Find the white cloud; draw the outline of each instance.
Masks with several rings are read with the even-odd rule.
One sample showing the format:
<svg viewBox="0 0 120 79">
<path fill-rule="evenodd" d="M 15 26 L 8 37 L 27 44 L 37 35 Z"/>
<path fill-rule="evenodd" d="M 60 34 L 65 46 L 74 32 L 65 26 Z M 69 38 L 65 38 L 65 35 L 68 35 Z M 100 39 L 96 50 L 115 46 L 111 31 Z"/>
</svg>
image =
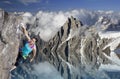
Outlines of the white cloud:
<svg viewBox="0 0 120 79">
<path fill-rule="evenodd" d="M 28 12 L 26 12 L 22 14 L 23 18 L 22 23 L 24 24 L 28 23 L 33 24 L 34 22 L 34 18 L 32 14 Z"/>
<path fill-rule="evenodd" d="M 27 21 L 32 24 L 33 22 L 34 24 L 37 23 L 38 25 L 39 26 L 35 28 L 35 27 L 31 30 L 34 32 L 36 33 L 34 34 L 38 34 L 40 31 L 40 37 L 45 41 L 47 41 L 55 35 L 58 31 L 59 29 L 60 31 L 61 25 L 62 27 L 67 20 L 67 18 L 72 16 L 76 18 L 81 21 L 82 21 L 82 23 L 86 26 L 99 26 L 94 24 L 98 21 L 98 20 L 100 16 L 108 16 L 112 18 L 113 18 L 114 22 L 113 20 L 114 24 L 115 22 L 117 23 L 119 18 L 118 15 L 120 13 L 116 14 L 113 15 L 113 13 L 108 15 L 108 13 L 112 13 L 109 11 L 110 12 L 106 11 L 105 12 L 97 11 L 99 12 L 94 11 L 80 10 L 71 10 L 73 11 L 69 11 L 63 12 L 64 11 L 55 12 L 51 12 L 39 11 L 36 15 L 31 17 L 31 19 L 29 18 L 26 19 L 25 17 L 26 20 L 23 20 L 23 22 L 27 22 Z M 35 21 L 35 19 L 36 18 L 39 20 Z"/>
<path fill-rule="evenodd" d="M 42 62 L 44 63 L 34 64 L 33 66 L 34 70 L 32 70 L 33 75 L 35 75 L 39 78 L 37 79 L 63 79 L 58 71 L 56 70 L 54 66 L 47 62 Z"/>
<path fill-rule="evenodd" d="M 3 3 L 9 4 L 13 4 L 9 1 L 3 1 Z"/>
<path fill-rule="evenodd" d="M 36 17 L 40 20 L 38 20 L 38 26 L 40 26 L 36 28 L 32 31 L 36 32 L 37 35 L 40 31 L 40 35 L 43 40 L 47 41 L 48 40 L 53 36 L 54 36 L 61 26 L 66 22 L 67 18 L 64 14 L 63 12 L 57 12 L 59 13 L 53 12 L 47 12 L 39 11 L 41 12 L 37 13 Z"/>
<path fill-rule="evenodd" d="M 41 0 L 18 0 L 25 5 L 27 5 L 31 3 L 36 3 L 40 1 Z"/>
<path fill-rule="evenodd" d="M 40 11 L 36 14 L 36 18 L 38 18 L 38 27 L 32 30 L 37 34 L 40 32 L 40 36 L 43 40 L 47 41 L 55 35 L 56 33 L 60 28 L 60 27 L 64 25 L 64 24 L 67 20 L 67 18 L 72 16 L 78 19 L 80 19 L 80 21 L 81 21 L 85 24 L 90 24 L 94 23 L 95 19 L 96 21 L 95 15 L 94 13 L 84 10 L 71 10 L 73 11 L 62 12 L 64 11 L 54 12 L 48 12 Z"/>
</svg>

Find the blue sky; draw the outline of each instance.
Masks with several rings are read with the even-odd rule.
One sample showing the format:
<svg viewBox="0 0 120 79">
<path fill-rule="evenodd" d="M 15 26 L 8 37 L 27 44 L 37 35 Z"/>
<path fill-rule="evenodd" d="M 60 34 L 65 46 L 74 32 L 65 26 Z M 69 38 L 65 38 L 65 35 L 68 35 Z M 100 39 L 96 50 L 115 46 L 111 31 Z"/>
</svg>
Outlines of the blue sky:
<svg viewBox="0 0 120 79">
<path fill-rule="evenodd" d="M 54 11 L 58 11 L 62 10 L 64 11 L 76 9 L 80 9 L 95 10 L 109 10 L 120 11 L 120 0 L 0 0 L 0 8 L 1 8 L 7 11 L 11 12 L 18 11 L 16 12 L 25 11 L 33 12 L 38 12 L 39 10 Z"/>
</svg>

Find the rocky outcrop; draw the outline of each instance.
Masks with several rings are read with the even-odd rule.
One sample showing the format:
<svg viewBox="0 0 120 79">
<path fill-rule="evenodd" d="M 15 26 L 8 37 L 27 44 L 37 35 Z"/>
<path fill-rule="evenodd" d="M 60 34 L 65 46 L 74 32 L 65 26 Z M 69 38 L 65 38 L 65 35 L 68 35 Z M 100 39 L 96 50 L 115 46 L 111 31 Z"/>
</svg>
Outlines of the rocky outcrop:
<svg viewBox="0 0 120 79">
<path fill-rule="evenodd" d="M 0 10 L 0 79 L 8 79 L 10 74 L 9 75 L 10 71 L 11 67 L 12 69 L 12 64 L 13 64 L 15 63 L 18 52 L 19 44 L 19 34 L 17 32 L 17 27 L 16 27 L 20 21 L 20 19 L 18 19 L 19 17 L 9 14 L 6 12 L 2 10 Z"/>
</svg>

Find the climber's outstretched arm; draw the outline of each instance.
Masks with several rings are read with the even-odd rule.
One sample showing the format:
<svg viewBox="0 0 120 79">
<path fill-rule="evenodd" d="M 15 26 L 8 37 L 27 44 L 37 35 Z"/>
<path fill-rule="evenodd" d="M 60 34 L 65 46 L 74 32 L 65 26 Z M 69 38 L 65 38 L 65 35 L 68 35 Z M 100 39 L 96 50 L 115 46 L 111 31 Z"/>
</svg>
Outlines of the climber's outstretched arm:
<svg viewBox="0 0 120 79">
<path fill-rule="evenodd" d="M 27 30 L 26 29 L 23 24 L 22 27 L 23 32 L 25 35 L 28 41 L 32 40 L 31 39 L 28 34 Z"/>
</svg>

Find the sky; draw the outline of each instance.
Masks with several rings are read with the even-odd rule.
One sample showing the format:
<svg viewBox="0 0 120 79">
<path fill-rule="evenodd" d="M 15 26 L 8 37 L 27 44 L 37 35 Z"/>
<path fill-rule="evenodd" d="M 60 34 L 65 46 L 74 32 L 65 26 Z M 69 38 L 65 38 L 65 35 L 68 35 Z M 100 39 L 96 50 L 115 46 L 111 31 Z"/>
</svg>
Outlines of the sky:
<svg viewBox="0 0 120 79">
<path fill-rule="evenodd" d="M 77 9 L 95 10 L 107 10 L 120 11 L 120 4 L 119 6 L 120 0 L 0 0 L 0 8 L 1 8 L 9 12 L 25 12 L 23 11 L 27 12 L 25 11 L 32 12 L 37 12 L 41 10 L 46 11 L 63 11 Z"/>
</svg>

